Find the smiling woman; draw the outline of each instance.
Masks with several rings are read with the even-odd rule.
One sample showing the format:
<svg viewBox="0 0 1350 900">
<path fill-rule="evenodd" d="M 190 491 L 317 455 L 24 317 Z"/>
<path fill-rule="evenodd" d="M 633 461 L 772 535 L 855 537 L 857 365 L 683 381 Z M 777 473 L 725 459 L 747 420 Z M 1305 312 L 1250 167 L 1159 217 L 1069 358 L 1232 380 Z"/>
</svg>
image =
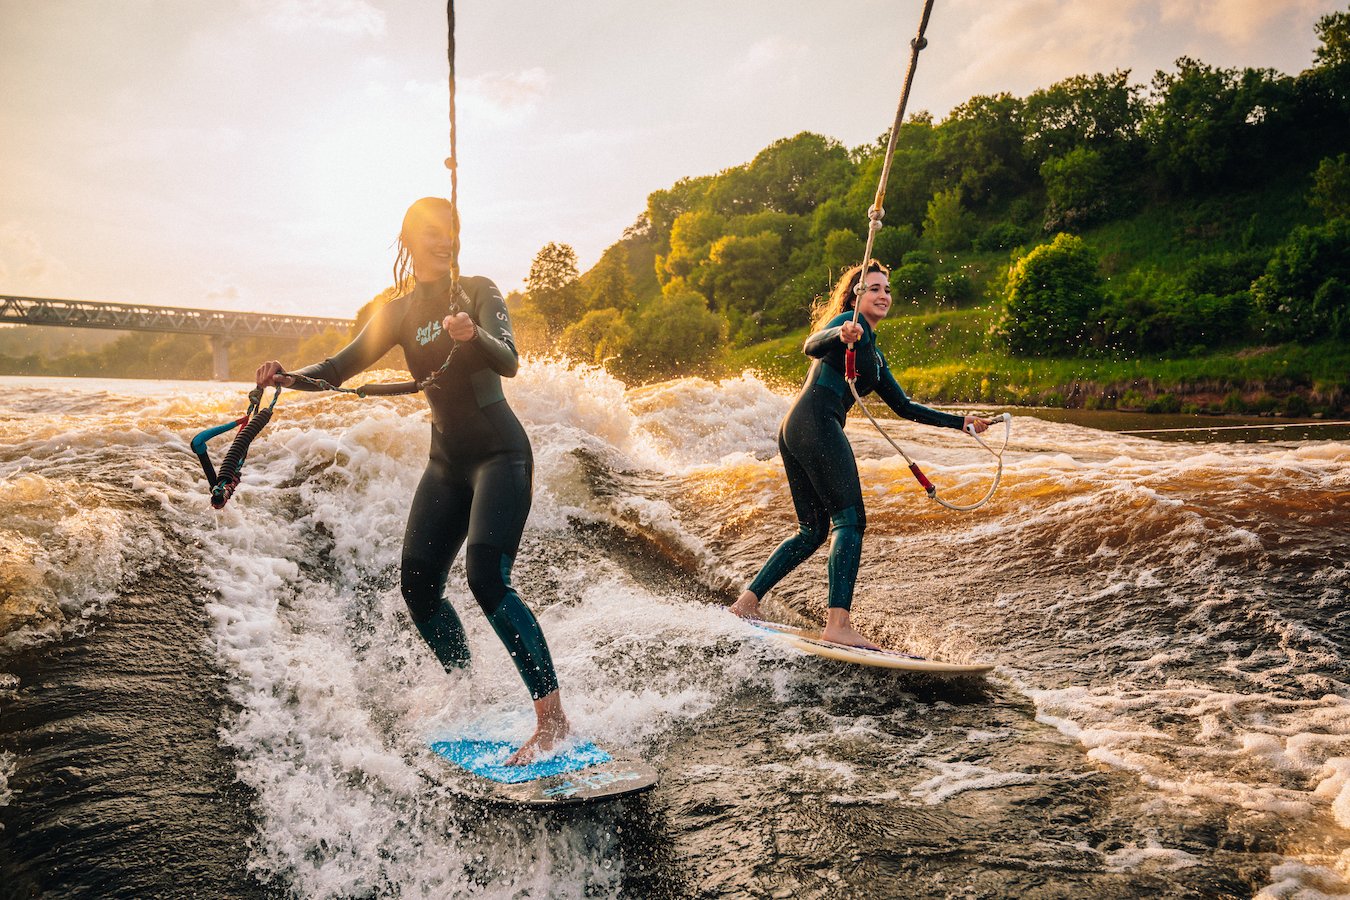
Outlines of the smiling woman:
<svg viewBox="0 0 1350 900">
<path fill-rule="evenodd" d="M 879 650 L 851 626 L 851 608 L 866 520 L 856 460 L 844 431 L 846 415 L 858 397 L 875 391 L 898 416 L 933 426 L 984 431 L 990 422 L 974 416 L 959 417 L 913 403 L 895 380 L 875 339 L 875 327 L 888 313 L 892 304 L 887 269 L 874 260 L 846 271 L 814 318 L 815 332 L 806 340 L 803 351 L 814 359 L 801 392 L 779 428 L 778 442 L 800 530 L 781 544 L 732 606 L 734 614 L 758 620 L 760 599 L 830 538 L 828 610 L 824 641 Z M 849 387 L 845 354 L 856 354 L 855 394 Z"/>
<path fill-rule="evenodd" d="M 275 359 L 259 366 L 257 385 L 315 390 L 338 385 L 374 364 L 395 345 L 400 347 L 430 406 L 432 421 L 430 459 L 410 506 L 401 561 L 401 589 L 414 625 L 448 673 L 468 667 L 470 656 L 464 628 L 444 594 L 450 566 L 462 547 L 466 547 L 466 574 L 470 591 L 508 651 L 534 702 L 538 728 L 507 762 L 525 764 L 554 748 L 569 732 L 550 652 L 539 624 L 509 581 L 531 503 L 533 457 L 529 439 L 504 396 L 500 379 L 515 376 L 520 366 L 507 310 L 496 284 L 483 277 L 459 277 L 457 262 L 458 222 L 453 201 L 430 197 L 417 200 L 404 215 L 394 268 L 397 297 L 376 311 L 358 337 L 332 357 L 289 374 Z"/>
</svg>

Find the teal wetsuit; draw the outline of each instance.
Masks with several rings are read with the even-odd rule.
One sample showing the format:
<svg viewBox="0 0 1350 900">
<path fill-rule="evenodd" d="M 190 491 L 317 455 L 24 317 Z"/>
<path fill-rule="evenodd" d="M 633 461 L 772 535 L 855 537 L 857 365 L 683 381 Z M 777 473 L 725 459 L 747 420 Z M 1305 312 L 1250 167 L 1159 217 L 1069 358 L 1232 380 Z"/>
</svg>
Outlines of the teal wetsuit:
<svg viewBox="0 0 1350 900">
<path fill-rule="evenodd" d="M 831 541 L 828 564 L 829 607 L 850 609 L 859 565 L 862 537 L 866 522 L 856 461 L 844 431 L 845 417 L 855 402 L 844 375 L 846 345 L 839 339 L 840 325 L 853 319 L 851 310 L 835 317 L 805 341 L 804 352 L 814 359 L 802 390 L 780 426 L 778 442 L 800 529 L 777 548 L 747 589 L 760 598 L 817 550 L 829 534 Z M 858 374 L 855 385 L 860 396 L 874 392 L 899 416 L 925 424 L 961 429 L 963 418 L 913 403 L 895 380 L 865 318 L 858 317 L 864 335 L 855 345 Z"/>
<path fill-rule="evenodd" d="M 458 550 L 467 542 L 466 566 L 469 588 L 514 661 L 533 698 L 537 700 L 559 687 L 541 627 L 510 584 L 510 574 L 531 503 L 533 457 L 527 435 L 503 396 L 501 378 L 515 376 L 519 363 L 505 303 L 497 287 L 485 277 L 464 277 L 459 280 L 468 300 L 464 309 L 478 326 L 475 338 L 459 344 L 447 369 L 425 392 L 433 420 L 429 462 L 413 498 L 404 538 L 401 571 L 401 590 L 417 628 L 447 670 L 468 665 L 469 653 L 462 625 L 444 594 L 448 571 Z M 403 349 L 411 373 L 419 382 L 443 365 L 454 343 L 440 323 L 451 310 L 449 277 L 433 283 L 419 282 L 412 291 L 382 306 L 352 343 L 321 363 L 300 370 L 297 374 L 338 384 L 369 367 L 396 345 Z"/>
</svg>

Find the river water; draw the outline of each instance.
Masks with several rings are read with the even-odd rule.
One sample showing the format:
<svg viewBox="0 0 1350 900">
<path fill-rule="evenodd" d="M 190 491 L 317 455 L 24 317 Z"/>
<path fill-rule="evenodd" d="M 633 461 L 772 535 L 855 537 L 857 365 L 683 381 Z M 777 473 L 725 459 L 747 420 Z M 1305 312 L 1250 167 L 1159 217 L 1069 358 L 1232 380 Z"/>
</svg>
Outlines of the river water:
<svg viewBox="0 0 1350 900">
<path fill-rule="evenodd" d="M 450 588 L 476 657 L 468 674 L 446 676 L 409 625 L 396 584 L 403 516 L 426 457 L 429 427 L 420 397 L 372 400 L 288 392 L 251 453 L 237 499 L 213 512 L 188 441 L 197 430 L 240 414 L 247 385 L 0 378 L 0 895 L 7 897 L 1317 897 L 1350 895 L 1350 443 L 1341 433 L 1215 432 L 1206 444 L 1149 439 L 1029 412 L 1016 417 L 998 495 L 979 511 L 953 514 L 930 502 L 866 421 L 851 423 L 870 521 L 854 618 L 863 630 L 901 650 L 998 665 L 985 681 L 922 678 L 825 662 L 763 640 L 720 608 L 794 526 L 773 433 L 790 400 L 749 375 L 716 383 L 693 379 L 631 390 L 602 372 L 535 359 L 506 388 L 536 448 L 535 503 L 514 580 L 549 635 L 572 722 L 586 737 L 648 758 L 664 778 L 645 798 L 566 814 L 527 814 L 477 806 L 459 796 L 426 741 L 468 728 L 508 738 L 529 733 L 524 691 L 507 656 L 467 595 L 459 562 Z M 993 472 L 992 457 L 958 432 L 883 422 L 953 501 L 978 498 Z M 823 554 L 788 579 L 765 607 L 773 617 L 805 624 L 823 616 Z"/>
</svg>

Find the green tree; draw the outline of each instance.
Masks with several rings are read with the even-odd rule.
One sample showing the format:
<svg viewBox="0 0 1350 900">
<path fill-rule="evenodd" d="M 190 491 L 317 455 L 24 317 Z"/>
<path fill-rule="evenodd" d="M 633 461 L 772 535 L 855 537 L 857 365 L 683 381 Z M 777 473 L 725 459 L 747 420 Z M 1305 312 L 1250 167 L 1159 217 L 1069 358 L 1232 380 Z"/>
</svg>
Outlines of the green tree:
<svg viewBox="0 0 1350 900">
<path fill-rule="evenodd" d="M 811 218 L 810 237 L 816 241 L 821 241 L 832 232 L 842 229 L 859 231 L 866 228 L 867 222 L 865 211 L 848 206 L 842 199 L 834 198 L 826 201 L 816 208 Z"/>
<path fill-rule="evenodd" d="M 633 331 L 620 310 L 613 308 L 604 308 L 590 311 L 564 330 L 559 341 L 559 349 L 570 356 L 600 365 L 611 359 L 621 356 L 632 344 Z"/>
<path fill-rule="evenodd" d="M 672 224 L 669 240 L 670 252 L 664 259 L 664 266 L 658 256 L 658 264 L 663 270 L 658 272 L 662 285 L 673 278 L 688 278 L 694 270 L 708 259 L 713 243 L 725 233 L 726 219 L 720 214 L 706 210 L 690 210 L 679 215 Z"/>
<path fill-rule="evenodd" d="M 699 294 L 677 284 L 671 284 L 661 297 L 647 304 L 633 317 L 631 343 L 623 358 L 623 369 L 626 375 L 646 381 L 692 374 L 708 364 L 720 351 L 727 327 L 720 316 L 708 309 L 704 300 Z"/>
<path fill-rule="evenodd" d="M 1009 272 L 1004 293 L 1004 313 L 998 329 L 1013 353 L 1025 355 L 1071 354 L 1082 348 L 1103 299 L 1101 278 L 1095 254 L 1077 236 L 1060 233 L 1051 243 L 1037 247 L 1016 261 Z"/>
<path fill-rule="evenodd" d="M 829 233 L 825 238 L 823 258 L 826 265 L 836 272 L 840 272 L 849 267 L 861 263 L 866 243 L 851 229 L 839 229 Z"/>
<path fill-rule="evenodd" d="M 1320 18 L 1314 27 L 1315 32 L 1322 43 L 1315 51 L 1315 58 L 1320 66 L 1329 67 L 1350 64 L 1350 11 L 1331 13 Z"/>
<path fill-rule="evenodd" d="M 781 238 L 772 231 L 748 237 L 729 235 L 718 240 L 710 250 L 708 265 L 690 282 L 715 304 L 731 321 L 733 337 L 742 342 L 755 339 L 763 308 L 770 293 L 782 278 L 783 251 Z"/>
<path fill-rule="evenodd" d="M 810 215 L 824 201 L 845 191 L 855 169 L 848 152 L 838 141 L 808 132 L 803 132 L 793 137 L 776 141 L 757 155 L 747 168 L 747 174 L 755 192 L 754 209 L 768 209 L 800 215 Z"/>
<path fill-rule="evenodd" d="M 668 189 L 656 191 L 649 195 L 645 216 L 658 253 L 668 249 L 674 221 L 682 214 L 705 205 L 708 189 L 713 180 L 713 176 L 702 176 L 697 178 L 685 178 L 678 181 Z"/>
<path fill-rule="evenodd" d="M 607 308 L 625 311 L 635 306 L 632 277 L 629 271 L 628 250 L 622 243 L 616 243 L 605 251 L 598 262 L 585 276 L 588 293 L 588 308 L 593 311 Z"/>
<path fill-rule="evenodd" d="M 894 226 L 911 225 L 916 227 L 921 223 L 940 171 L 937 153 L 937 138 L 931 115 L 922 111 L 913 115 L 899 130 L 884 199 L 885 223 Z M 861 159 L 855 179 L 844 198 L 845 207 L 860 211 L 859 227 L 866 227 L 866 213 L 874 199 L 884 162 L 883 155 L 887 135 L 878 140 L 877 145 L 860 152 Z"/>
<path fill-rule="evenodd" d="M 726 224 L 726 234 L 744 237 L 752 237 L 768 231 L 778 235 L 785 250 L 790 251 L 808 243 L 811 238 L 811 232 L 808 217 L 768 210 L 729 219 Z"/>
<path fill-rule="evenodd" d="M 584 300 L 578 284 L 579 277 L 576 253 L 569 245 L 551 242 L 545 245 L 534 258 L 526 283 L 526 304 L 542 315 L 547 323 L 549 339 L 554 341 L 567 326 L 579 319 L 584 310 Z"/>
<path fill-rule="evenodd" d="M 1158 171 L 1171 185 L 1187 190 L 1205 189 L 1247 181 L 1264 166 L 1272 149 L 1280 146 L 1288 97 L 1293 88 L 1292 81 L 1270 70 L 1246 69 L 1242 70 L 1218 69 L 1182 56 L 1175 73 L 1157 72 L 1152 82 L 1154 101 L 1143 118 L 1142 132 L 1147 141 L 1148 152 Z"/>
<path fill-rule="evenodd" d="M 1350 217 L 1350 155 L 1342 153 L 1336 157 L 1328 157 L 1321 160 L 1313 177 L 1314 184 L 1309 196 L 1309 204 L 1320 210 L 1327 219 Z"/>
<path fill-rule="evenodd" d="M 938 192 L 929 202 L 923 226 L 923 236 L 925 243 L 938 250 L 952 251 L 968 249 L 971 240 L 972 218 L 962 205 L 960 189 L 954 188 L 950 190 Z"/>
<path fill-rule="evenodd" d="M 1143 110 L 1140 88 L 1129 83 L 1130 70 L 1118 70 L 1110 74 L 1078 75 L 1056 83 L 1048 88 L 1033 92 L 1025 101 L 1023 119 L 1028 157 L 1037 167 L 1052 157 L 1062 157 L 1078 148 L 1088 148 L 1101 152 L 1118 151 L 1136 141 Z"/>
<path fill-rule="evenodd" d="M 1020 191 L 1030 181 L 1023 151 L 1022 101 L 1007 93 L 990 96 L 976 96 L 955 108 L 937 131 L 937 159 L 944 183 L 957 189 L 975 205 L 985 206 Z"/>
<path fill-rule="evenodd" d="M 1116 178 L 1101 152 L 1080 145 L 1062 156 L 1049 157 L 1041 166 L 1040 173 L 1046 189 L 1047 203 L 1044 226 L 1047 232 L 1066 230 L 1075 231 L 1095 222 L 1107 218 L 1112 210 Z"/>
</svg>

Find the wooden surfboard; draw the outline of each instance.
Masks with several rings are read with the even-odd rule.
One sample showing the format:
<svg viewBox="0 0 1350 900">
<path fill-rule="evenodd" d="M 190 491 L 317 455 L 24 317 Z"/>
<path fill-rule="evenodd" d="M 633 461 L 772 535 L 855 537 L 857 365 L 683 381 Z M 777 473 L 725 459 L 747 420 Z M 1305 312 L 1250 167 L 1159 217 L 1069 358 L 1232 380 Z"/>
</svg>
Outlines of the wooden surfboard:
<svg viewBox="0 0 1350 900">
<path fill-rule="evenodd" d="M 590 742 L 576 744 L 558 753 L 525 766 L 507 766 L 503 763 L 518 747 L 507 742 L 459 738 L 430 742 L 430 749 L 439 757 L 458 769 L 465 776 L 456 782 L 462 793 L 484 802 L 521 807 L 560 807 L 619 799 L 636 795 L 654 788 L 660 779 L 657 771 L 640 759 L 607 751 Z"/>
<path fill-rule="evenodd" d="M 855 664 L 915 672 L 956 675 L 985 675 L 994 668 L 993 664 L 979 663 L 955 663 L 936 660 L 892 650 L 877 650 L 850 646 L 823 640 L 820 633 L 783 624 L 757 620 L 746 620 L 767 638 L 778 641 L 801 651 L 825 658 Z"/>
</svg>

